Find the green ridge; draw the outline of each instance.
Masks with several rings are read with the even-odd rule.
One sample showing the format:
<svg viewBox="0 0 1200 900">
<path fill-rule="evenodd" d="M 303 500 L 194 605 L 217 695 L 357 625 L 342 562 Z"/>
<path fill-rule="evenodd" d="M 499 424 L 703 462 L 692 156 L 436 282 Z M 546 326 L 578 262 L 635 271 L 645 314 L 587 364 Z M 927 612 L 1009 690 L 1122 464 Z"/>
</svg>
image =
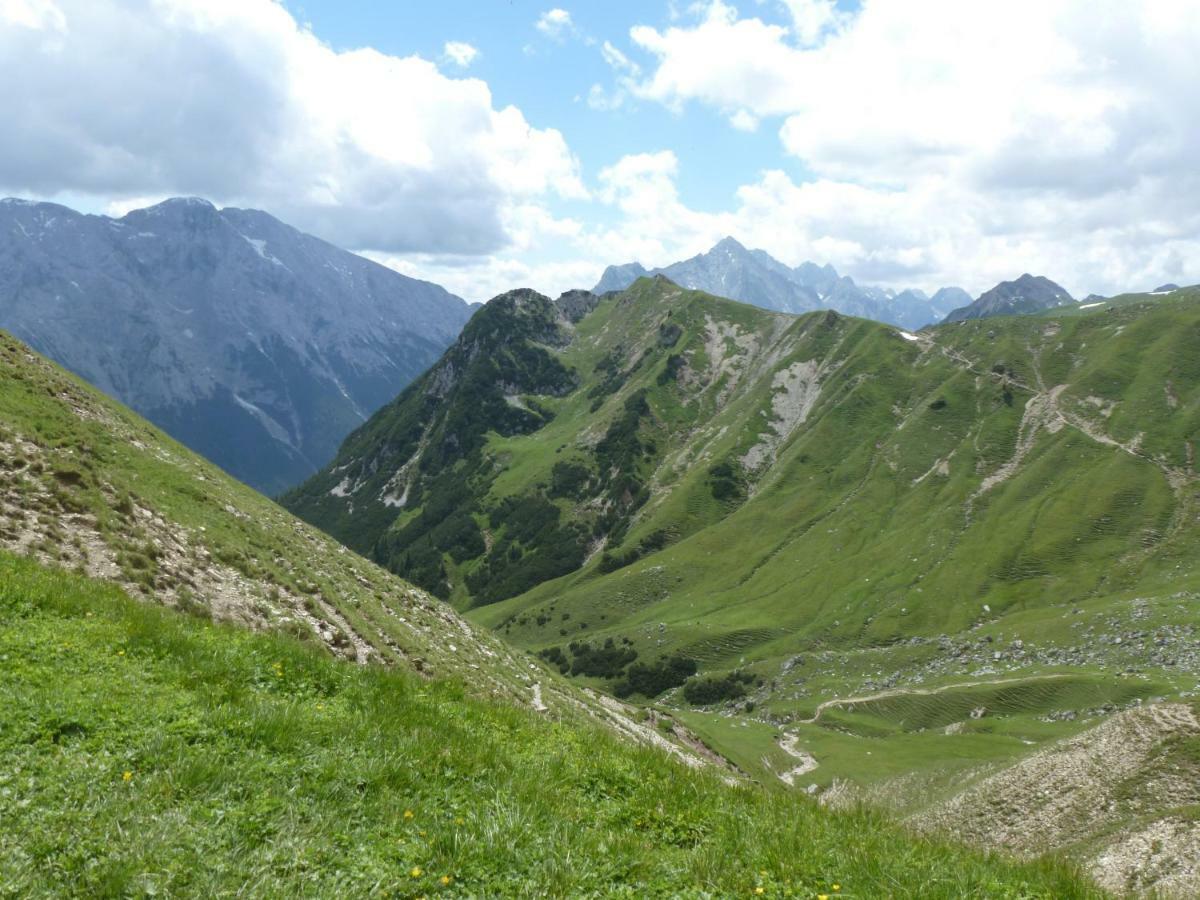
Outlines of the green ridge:
<svg viewBox="0 0 1200 900">
<path fill-rule="evenodd" d="M 948 777 L 965 766 L 1010 759 L 1139 699 L 1183 694 L 1196 686 L 1200 537 L 1195 447 L 1200 414 L 1200 289 L 1117 298 L 1093 309 L 965 322 L 907 337 L 893 328 L 824 311 L 794 318 L 685 290 L 661 279 L 643 279 L 574 318 L 542 297 L 535 306 L 552 341 L 497 326 L 492 334 L 548 354 L 568 373 L 550 395 L 527 383 L 509 385 L 511 398 L 542 412 L 544 422 L 531 432 L 492 429 L 467 466 L 453 469 L 453 509 L 467 511 L 478 539 L 469 547 L 434 544 L 423 584 L 516 644 L 572 662 L 571 642 L 629 647 L 651 667 L 679 653 L 699 663 L 701 679 L 747 670 L 756 679 L 734 710 L 767 726 L 749 758 L 770 755 L 781 730 L 798 730 L 819 702 L 871 693 L 1056 673 L 1102 682 L 1109 700 L 1057 709 L 995 705 L 981 725 L 964 722 L 965 731 L 994 730 L 970 747 L 969 735 L 911 734 L 913 764 Z M 385 486 L 397 497 L 409 484 L 445 499 L 444 472 L 411 439 L 407 468 L 376 464 L 395 444 L 348 442 L 332 468 L 287 498 L 289 507 L 341 537 L 333 512 L 371 522 Z M 445 434 L 446 409 L 469 400 L 443 361 L 359 433 Z M 366 540 L 380 561 L 405 574 L 407 560 L 384 551 L 396 533 L 419 539 L 425 506 L 387 507 L 392 523 Z M 860 746 L 848 761 L 826 758 L 811 780 L 820 786 L 850 769 L 866 784 L 896 774 Z M 610 691 L 623 684 L 620 670 L 583 680 Z M 740 743 L 719 727 L 713 744 L 736 757 Z M 655 701 L 683 712 L 692 705 L 674 690 Z M 476 315 L 503 319 L 509 302 L 501 298 Z M 901 740 L 892 728 L 880 726 L 875 741 Z M 347 497 L 329 493 L 346 476 Z M 1129 694 L 1120 679 L 1141 685 Z"/>
</svg>

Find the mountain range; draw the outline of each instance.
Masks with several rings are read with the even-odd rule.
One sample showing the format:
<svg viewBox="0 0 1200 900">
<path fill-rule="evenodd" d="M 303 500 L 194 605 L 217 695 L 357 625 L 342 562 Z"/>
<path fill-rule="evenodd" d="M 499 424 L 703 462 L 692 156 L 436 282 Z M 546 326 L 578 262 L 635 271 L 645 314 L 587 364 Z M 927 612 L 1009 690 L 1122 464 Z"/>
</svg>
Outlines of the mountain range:
<svg viewBox="0 0 1200 900">
<path fill-rule="evenodd" d="M 201 199 L 181 197 L 116 218 L 80 214 L 60 205 L 10 199 L 0 201 L 0 326 L 139 412 L 240 479 L 269 494 L 298 483 L 330 459 L 344 436 L 437 359 L 470 315 L 470 305 L 436 285 L 405 276 L 301 232 L 260 211 L 216 207 Z"/>
<path fill-rule="evenodd" d="M 793 268 L 783 264 L 762 250 L 749 250 L 732 237 L 726 237 L 707 252 L 667 266 L 648 270 L 638 262 L 608 267 L 592 291 L 597 294 L 628 288 L 638 277 L 661 274 L 683 287 L 737 300 L 775 311 L 797 313 L 828 308 L 850 315 L 873 319 L 913 330 L 940 320 L 953 309 L 971 302 L 970 296 L 960 288 L 946 287 L 929 296 L 919 289 L 896 291 L 885 288 L 859 286 L 851 278 L 842 276 L 830 265 L 819 266 L 809 261 Z"/>
<path fill-rule="evenodd" d="M 531 291 L 508 292 L 485 304 L 440 361 L 349 438 L 331 465 L 282 499 L 288 508 L 589 687 L 669 710 L 740 768 L 808 791 L 828 802 L 878 801 L 924 825 L 956 823 L 984 843 L 1006 832 L 1008 809 L 994 798 L 1022 793 L 1012 812 L 1039 822 L 1040 847 L 1066 845 L 1109 873 L 1114 835 L 1168 827 L 1169 809 L 1196 801 L 1156 763 L 1156 746 L 1200 731 L 1188 704 L 1200 659 L 1200 525 L 1195 445 L 1200 429 L 1200 290 L 1117 297 L 1096 305 L 968 320 L 915 333 L 826 310 L 792 316 L 722 299 L 656 276 L 603 296 L 575 291 L 555 301 Z M 1098 748 L 1091 766 L 1114 772 L 1113 780 L 1078 785 L 1099 812 L 1056 820 L 1045 796 L 1023 791 L 1030 774 L 1084 752 L 1091 727 L 1109 727 L 1109 746 L 1135 755 L 1119 761 Z M 1178 702 L 1133 715 L 1153 699 Z M 1015 764 L 1010 780 L 985 777 Z"/>
<path fill-rule="evenodd" d="M 455 607 L 346 550 L 16 341 L 0 335 L 0 642 L 6 649 L 0 749 L 37 802 L 0 792 L 0 812 L 18 842 L 0 851 L 20 893 L 57 893 L 68 882 L 100 893 L 148 886 L 179 893 L 254 882 L 281 893 L 362 886 L 403 864 L 404 884 L 427 893 L 459 882 L 475 893 L 677 893 L 679 873 L 724 895 L 786 884 L 870 897 L 909 882 L 936 896 L 1095 896 L 1075 874 L 919 841 L 873 814 L 834 812 L 864 802 L 904 818 L 910 829 L 1027 855 L 1064 848 L 1107 888 L 1157 887 L 1193 895 L 1200 722 L 1193 700 L 1200 657 L 1196 435 L 1200 428 L 1200 290 L 1184 288 L 1002 316 L 1027 296 L 1006 288 L 985 318 L 913 332 L 827 310 L 792 316 L 685 289 L 662 275 L 609 294 L 508 292 L 480 308 L 433 366 L 349 435 L 331 464 L 282 499 L 289 508 Z M 43 837 L 118 825 L 131 840 L 81 850 Z M 306 865 L 280 868 L 262 834 L 282 835 Z M 755 856 L 766 845 L 821 864 L 817 874 Z M 211 846 L 235 847 L 230 867 L 197 866 Z M 206 624 L 209 617 L 271 633 L 260 637 Z M 528 846 L 490 827 L 507 814 Z M 173 607 L 185 616 L 156 614 L 123 594 Z M 626 846 L 626 866 L 598 865 L 615 845 Z M 826 811 L 787 796 L 792 790 L 818 797 Z M 286 789 L 288 804 L 259 802 Z"/>
</svg>

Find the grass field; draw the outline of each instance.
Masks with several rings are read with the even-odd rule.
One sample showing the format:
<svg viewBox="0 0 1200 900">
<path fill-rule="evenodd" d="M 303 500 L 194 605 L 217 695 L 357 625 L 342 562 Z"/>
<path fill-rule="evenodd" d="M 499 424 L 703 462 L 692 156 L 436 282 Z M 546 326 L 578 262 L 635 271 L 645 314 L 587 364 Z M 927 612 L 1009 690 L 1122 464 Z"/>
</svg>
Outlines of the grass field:
<svg viewBox="0 0 1200 900">
<path fill-rule="evenodd" d="M 213 624 L 134 601 L 110 586 L 0 553 L 0 761 L 0 895 L 7 896 L 691 896 L 1079 898 L 1099 895 L 1069 870 L 1051 863 L 1020 865 L 912 837 L 869 812 L 830 813 L 797 796 L 723 784 L 716 772 L 692 772 L 657 751 L 631 747 L 596 729 L 550 722 L 514 705 L 477 700 L 455 681 L 426 681 L 401 671 L 343 663 L 297 640 Z"/>
</svg>

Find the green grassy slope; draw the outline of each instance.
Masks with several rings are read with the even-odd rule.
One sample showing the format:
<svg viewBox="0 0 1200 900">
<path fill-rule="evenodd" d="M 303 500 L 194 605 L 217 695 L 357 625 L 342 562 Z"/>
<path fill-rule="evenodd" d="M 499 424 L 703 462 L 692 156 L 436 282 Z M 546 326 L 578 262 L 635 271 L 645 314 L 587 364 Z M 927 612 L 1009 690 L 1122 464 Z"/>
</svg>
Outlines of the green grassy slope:
<svg viewBox="0 0 1200 900">
<path fill-rule="evenodd" d="M 515 706 L 475 699 L 456 680 L 422 680 L 400 669 L 349 665 L 289 637 L 220 626 L 132 600 L 111 586 L 0 552 L 0 822 L 0 896 L 662 896 L 1083 898 L 1099 895 L 1070 871 L 1049 863 L 1019 865 L 914 837 L 865 812 L 830 813 L 797 796 L 726 785 L 714 771 L 690 771 L 658 751 L 634 748 L 597 729 L 553 723 Z"/>
<path fill-rule="evenodd" d="M 620 691 L 634 689 L 628 658 L 652 670 L 676 655 L 695 661 L 704 680 L 742 669 L 751 679 L 733 687 L 754 704 L 746 739 L 703 710 L 687 714 L 716 744 L 742 760 L 775 759 L 785 730 L 826 749 L 823 763 L 801 782 L 826 786 L 849 771 L 866 783 L 893 776 L 899 767 L 875 763 L 901 745 L 909 762 L 943 774 L 1010 759 L 1035 744 L 1071 734 L 1124 704 L 1192 690 L 1200 657 L 1194 601 L 1200 591 L 1196 442 L 1200 413 L 1200 290 L 1126 298 L 1093 309 L 961 323 L 917 335 L 827 312 L 790 318 L 681 289 L 667 282 L 643 280 L 573 322 L 558 314 L 553 340 L 528 342 L 567 373 L 552 394 L 507 386 L 509 400 L 539 411 L 541 422 L 495 431 L 447 471 L 420 449 L 422 429 L 443 422 L 442 403 L 469 404 L 445 369 L 398 401 L 426 403 L 423 414 L 380 419 L 373 427 L 405 422 L 410 466 L 370 469 L 398 495 L 417 483 L 457 513 L 464 541 L 444 541 L 422 521 L 429 500 L 387 509 L 395 520 L 375 541 L 381 560 L 403 571 L 415 558 L 393 548 L 423 545 L 427 584 L 518 645 L 550 653 L 592 684 Z M 951 722 L 957 732 L 907 730 L 873 713 L 877 725 L 847 728 L 833 716 L 805 725 L 820 702 L 883 691 L 948 687 L 937 702 L 956 714 L 971 700 L 972 683 L 1048 674 L 1102 682 L 1101 697 L 994 703 L 981 718 Z M 370 468 L 380 449 L 348 446 L 333 471 L 292 498 L 300 511 L 371 508 L 373 486 L 340 498 L 329 491 L 357 467 Z M 657 699 L 679 710 L 698 707 L 678 689 Z M 565 545 L 578 554 L 559 570 L 543 564 Z M 649 694 L 669 682 L 649 677 Z M 437 490 L 439 476 L 456 490 Z"/>
<path fill-rule="evenodd" d="M 578 690 L 520 651 L 469 623 L 429 595 L 354 554 L 164 435 L 147 422 L 0 332 L 0 548 L 32 556 L 40 561 L 112 581 L 138 596 L 194 615 L 290 635 L 356 662 L 398 665 L 431 676 L 459 678 L 476 695 L 504 698 L 561 717 L 601 721 L 634 738 L 671 745 L 675 739 L 629 719 L 625 709 Z"/>
<path fill-rule="evenodd" d="M 140 418 L 5 335 L 0 336 L 0 546 L 120 582 L 142 596 L 201 615 L 292 633 L 354 660 L 396 661 L 447 674 L 467 672 L 502 644 L 463 632 L 464 654 L 451 653 L 444 644 L 460 631 L 460 622 L 421 592 L 360 559 L 176 443 Z"/>
</svg>

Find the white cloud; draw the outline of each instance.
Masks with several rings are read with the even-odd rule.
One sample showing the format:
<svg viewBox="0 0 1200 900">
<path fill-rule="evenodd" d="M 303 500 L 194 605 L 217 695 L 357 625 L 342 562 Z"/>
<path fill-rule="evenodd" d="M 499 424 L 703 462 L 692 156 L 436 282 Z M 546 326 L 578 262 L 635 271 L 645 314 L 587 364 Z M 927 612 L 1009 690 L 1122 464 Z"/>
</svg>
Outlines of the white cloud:
<svg viewBox="0 0 1200 900">
<path fill-rule="evenodd" d="M 729 116 L 730 125 L 736 129 L 747 132 L 752 132 L 757 130 L 759 123 L 758 118 L 747 110 L 740 109 Z"/>
<path fill-rule="evenodd" d="M 485 81 L 444 75 L 437 66 L 471 64 L 470 45 L 449 42 L 442 61 L 390 56 L 367 48 L 337 53 L 270 0 L 0 0 L 0 82 L 22 88 L 0 94 L 0 193 L 92 198 L 115 213 L 173 194 L 200 194 L 221 203 L 259 206 L 298 226 L 479 299 L 524 283 L 547 292 L 593 284 L 605 264 L 634 260 L 659 266 L 704 250 L 727 233 L 790 262 L 831 262 L 861 281 L 926 287 L 957 282 L 976 292 L 1027 270 L 1048 274 L 1077 294 L 1200 280 L 1200 90 L 1200 5 L 1189 0 L 1083 3 L 1079 0 L 1016 0 L 1002 7 L 937 0 L 866 0 L 860 12 L 846 17 L 824 0 L 786 0 L 787 26 L 742 17 L 723 1 L 684 8 L 670 27 L 631 30 L 637 59 L 608 41 L 596 47 L 614 75 L 611 88 L 596 84 L 579 102 L 612 110 L 635 98 L 678 109 L 704 103 L 738 129 L 775 128 L 798 168 L 751 174 L 720 212 L 694 210 L 679 194 L 679 158 L 670 150 L 626 155 L 598 173 L 590 195 L 561 133 L 532 126 L 516 107 L 497 108 Z M 552 9 L 538 20 L 538 31 L 550 38 L 584 40 L 566 9 Z M 566 216 L 552 211 L 559 198 L 594 201 Z"/>
<path fill-rule="evenodd" d="M 601 46 L 601 54 L 606 63 L 618 73 L 624 73 L 634 77 L 639 76 L 641 71 L 639 66 L 628 58 L 624 53 L 610 42 L 606 40 Z"/>
<path fill-rule="evenodd" d="M 593 84 L 588 92 L 587 101 L 590 108 L 600 111 L 612 111 L 624 106 L 632 88 L 641 74 L 641 67 L 631 60 L 618 48 L 606 39 L 600 46 L 600 52 L 603 59 L 613 71 L 616 85 L 611 89 L 607 89 L 601 84 Z"/>
<path fill-rule="evenodd" d="M 65 17 L 53 0 L 0 0 L 0 24 L 8 24 L 34 31 L 62 31 L 65 27 Z"/>
<path fill-rule="evenodd" d="M 1062 206 L 1035 193 L 1015 198 L 1005 207 L 981 211 L 973 194 L 949 179 L 926 179 L 902 191 L 824 179 L 798 183 L 783 171 L 769 170 L 739 189 L 726 212 L 696 211 L 681 200 L 678 188 L 680 161 L 673 151 L 630 154 L 600 172 L 594 198 L 611 210 L 614 220 L 604 225 L 551 217 L 541 209 L 527 208 L 507 221 L 512 234 L 519 235 L 512 250 L 487 257 L 390 257 L 387 262 L 402 271 L 442 283 L 471 299 L 484 299 L 518 285 L 528 285 L 549 294 L 594 285 L 606 264 L 637 260 L 652 268 L 702 253 L 727 234 L 793 265 L 804 261 L 829 262 L 861 283 L 933 289 L 955 283 L 975 294 L 1025 271 L 1047 274 L 1076 294 L 1150 288 L 1165 281 L 1200 282 L 1200 215 L 1195 213 L 1169 230 L 1139 222 L 1075 229 L 1077 216 L 1084 224 L 1101 221 L 1122 201 L 1098 197 L 1088 204 Z"/>
<path fill-rule="evenodd" d="M 542 13 L 535 23 L 535 28 L 544 35 L 555 40 L 561 40 L 573 31 L 574 27 L 569 11 L 561 8 L 553 8 Z"/>
<path fill-rule="evenodd" d="M 800 54 L 787 42 L 788 29 L 756 19 L 738 19 L 736 10 L 718 1 L 707 7 L 700 22 L 693 26 L 673 26 L 661 32 L 649 26 L 636 26 L 629 31 L 633 42 L 656 57 L 657 66 L 648 78 L 637 86 L 638 96 L 660 102 L 679 111 L 688 100 L 698 100 L 728 111 L 747 109 L 759 115 L 776 115 L 790 111 L 794 106 L 792 85 L 779 74 L 790 71 Z"/>
<path fill-rule="evenodd" d="M 847 17 L 837 11 L 835 0 L 781 0 L 792 20 L 792 32 L 797 41 L 806 45 L 815 43 L 827 30 L 838 27 Z"/>
<path fill-rule="evenodd" d="M 479 55 L 479 50 L 469 43 L 456 41 L 449 41 L 444 44 L 443 53 L 444 58 L 455 65 L 464 68 L 469 66 Z"/>
<path fill-rule="evenodd" d="M 624 105 L 626 96 L 625 92 L 619 89 L 611 91 L 606 90 L 603 85 L 596 83 L 590 87 L 586 100 L 589 107 L 599 111 L 609 111 L 617 109 Z"/>
<path fill-rule="evenodd" d="M 824 0 L 782 0 L 791 14 L 790 28 L 740 16 L 731 5 L 715 0 L 668 28 L 634 27 L 630 38 L 655 61 L 630 90 L 679 112 L 692 102 L 714 107 L 736 128 L 771 119 L 779 123 L 782 147 L 809 172 L 810 183 L 797 185 L 781 173 L 770 173 L 741 191 L 738 223 L 769 250 L 774 243 L 785 257 L 826 246 L 833 260 L 862 278 L 911 278 L 917 282 L 958 281 L 974 289 L 1027 269 L 1042 270 L 1076 290 L 1116 290 L 1174 274 L 1196 280 L 1200 270 L 1200 187 L 1200 56 L 1200 5 L 1190 0 L 1150 0 L 1135 4 L 1112 0 L 1015 0 L 1006 4 L 969 4 L 954 0 L 866 0 L 857 14 L 845 17 Z"/>
<path fill-rule="evenodd" d="M 553 296 L 571 288 L 593 287 L 606 264 L 639 259 L 649 264 L 665 263 L 704 250 L 738 224 L 732 215 L 698 213 L 687 208 L 679 199 L 677 187 L 678 159 L 672 151 L 628 155 L 600 171 L 593 198 L 612 213 L 610 223 L 603 225 L 549 215 L 543 208 L 530 204 L 510 210 L 505 224 L 515 243 L 505 251 L 484 257 L 428 254 L 376 254 L 372 257 L 404 273 L 434 281 L 471 300 L 484 300 L 513 287 L 528 286 Z"/>
<path fill-rule="evenodd" d="M 260 206 L 296 225 L 348 247 L 474 253 L 496 250 L 509 240 L 505 224 L 509 209 L 540 199 L 585 196 L 577 164 L 558 130 L 533 128 L 516 107 L 496 108 L 486 82 L 445 77 L 434 63 L 415 56 L 400 58 L 365 49 L 336 52 L 298 24 L 280 4 L 261 0 L 0 0 L 0 82 L 22 88 L 5 92 L 0 104 L 6 132 L 0 144 L 0 189 L 10 193 L 90 195 L 107 200 L 174 194 L 198 194 L 221 202 Z"/>
<path fill-rule="evenodd" d="M 122 217 L 134 210 L 145 209 L 163 202 L 169 198 L 170 194 L 158 194 L 154 195 L 130 196 L 105 202 L 103 213 L 111 217 L 118 218 Z"/>
</svg>

